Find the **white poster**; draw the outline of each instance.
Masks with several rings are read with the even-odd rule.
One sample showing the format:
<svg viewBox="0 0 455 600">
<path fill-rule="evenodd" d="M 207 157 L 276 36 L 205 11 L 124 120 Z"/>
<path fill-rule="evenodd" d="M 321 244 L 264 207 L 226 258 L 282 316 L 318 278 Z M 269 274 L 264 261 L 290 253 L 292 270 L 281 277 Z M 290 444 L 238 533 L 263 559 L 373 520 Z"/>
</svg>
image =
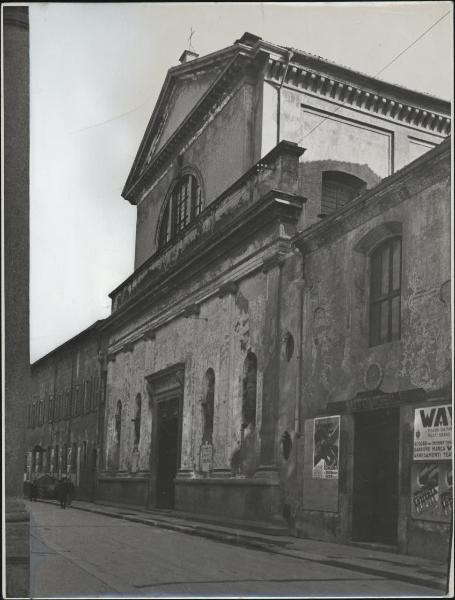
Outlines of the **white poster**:
<svg viewBox="0 0 455 600">
<path fill-rule="evenodd" d="M 413 460 L 450 460 L 452 457 L 452 407 L 449 405 L 440 405 L 438 406 L 424 407 L 415 409 L 414 424 L 414 443 Z"/>
</svg>

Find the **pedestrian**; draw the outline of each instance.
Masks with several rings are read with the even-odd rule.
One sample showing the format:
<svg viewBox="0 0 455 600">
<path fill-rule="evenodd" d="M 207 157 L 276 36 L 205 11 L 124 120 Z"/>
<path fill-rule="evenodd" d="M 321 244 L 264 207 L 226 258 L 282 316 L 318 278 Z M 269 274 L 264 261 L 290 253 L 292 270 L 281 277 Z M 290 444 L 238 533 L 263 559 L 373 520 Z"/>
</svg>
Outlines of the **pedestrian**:
<svg viewBox="0 0 455 600">
<path fill-rule="evenodd" d="M 71 476 L 69 476 L 67 480 L 67 502 L 68 506 L 71 506 L 72 501 L 74 493 L 74 485 L 72 481 Z"/>
<path fill-rule="evenodd" d="M 38 488 L 37 484 L 36 479 L 33 479 L 30 483 L 30 490 L 29 497 L 31 501 L 36 501 L 38 496 Z"/>
<path fill-rule="evenodd" d="M 67 497 L 67 485 L 64 477 L 62 477 L 59 481 L 57 488 L 57 498 L 60 503 L 60 507 L 64 509 L 66 509 Z"/>
</svg>

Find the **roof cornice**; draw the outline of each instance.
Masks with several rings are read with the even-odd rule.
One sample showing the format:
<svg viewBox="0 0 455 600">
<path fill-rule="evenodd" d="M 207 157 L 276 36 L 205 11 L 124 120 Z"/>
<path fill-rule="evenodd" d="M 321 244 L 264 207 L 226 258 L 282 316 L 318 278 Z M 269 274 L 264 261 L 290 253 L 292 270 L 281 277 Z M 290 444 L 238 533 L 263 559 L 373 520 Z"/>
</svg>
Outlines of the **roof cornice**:
<svg viewBox="0 0 455 600">
<path fill-rule="evenodd" d="M 279 57 L 269 57 L 265 76 L 267 80 L 278 85 L 282 84 L 318 96 L 345 106 L 386 118 L 442 136 L 449 134 L 451 126 L 450 113 L 450 103 L 421 93 L 412 91 L 363 75 L 342 67 L 303 54 L 296 56 L 297 60 L 292 60 L 288 67 L 284 57 Z"/>
</svg>

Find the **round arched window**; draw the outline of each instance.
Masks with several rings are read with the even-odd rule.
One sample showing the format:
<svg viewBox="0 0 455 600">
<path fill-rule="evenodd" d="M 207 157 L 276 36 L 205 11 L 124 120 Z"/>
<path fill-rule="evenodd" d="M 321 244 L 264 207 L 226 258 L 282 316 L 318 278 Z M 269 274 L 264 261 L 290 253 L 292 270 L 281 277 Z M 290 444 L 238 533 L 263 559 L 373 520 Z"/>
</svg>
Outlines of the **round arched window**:
<svg viewBox="0 0 455 600">
<path fill-rule="evenodd" d="M 158 246 L 160 248 L 167 244 L 178 233 L 187 227 L 200 213 L 202 209 L 202 198 L 201 187 L 196 177 L 192 174 L 185 174 L 178 179 L 174 184 L 170 197 L 169 197 L 160 223 L 158 237 Z"/>
</svg>

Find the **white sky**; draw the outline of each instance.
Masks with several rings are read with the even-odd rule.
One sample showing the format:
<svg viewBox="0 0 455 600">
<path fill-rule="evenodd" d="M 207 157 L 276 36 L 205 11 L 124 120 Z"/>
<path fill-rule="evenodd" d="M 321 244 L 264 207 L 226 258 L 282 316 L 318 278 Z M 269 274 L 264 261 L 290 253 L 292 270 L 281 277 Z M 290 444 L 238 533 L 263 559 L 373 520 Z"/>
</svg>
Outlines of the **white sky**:
<svg viewBox="0 0 455 600">
<path fill-rule="evenodd" d="M 31 358 L 32 362 L 100 318 L 110 314 L 108 293 L 129 275 L 133 270 L 136 210 L 120 194 L 168 69 L 177 64 L 181 52 L 187 47 L 190 28 L 194 28 L 193 47 L 201 55 L 229 46 L 247 30 L 271 42 L 309 51 L 373 76 L 453 6 L 449 2 L 369 3 L 360 4 L 248 3 L 223 4 L 203 3 L 32 4 L 30 8 L 31 96 Z M 450 13 L 381 75 L 383 79 L 448 99 L 452 92 L 452 17 Z"/>
</svg>

